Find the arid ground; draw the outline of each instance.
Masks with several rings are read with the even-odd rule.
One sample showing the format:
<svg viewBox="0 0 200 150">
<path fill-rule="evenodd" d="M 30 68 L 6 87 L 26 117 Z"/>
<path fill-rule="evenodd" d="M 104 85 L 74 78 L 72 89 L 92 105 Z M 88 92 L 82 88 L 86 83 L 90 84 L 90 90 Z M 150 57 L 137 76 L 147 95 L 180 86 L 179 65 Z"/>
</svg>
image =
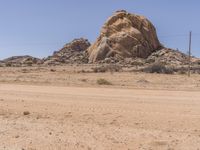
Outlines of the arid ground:
<svg viewBox="0 0 200 150">
<path fill-rule="evenodd" d="M 73 66 L 69 67 L 61 67 L 0 68 L 0 150 L 74 150 L 78 149 L 89 150 L 158 150 L 196 150 L 200 148 L 200 75 L 193 75 L 189 78 L 185 75 L 172 75 L 150 74 L 131 72 L 121 72 L 93 73 L 88 71 L 88 67 L 80 66 L 82 67 Z M 106 80 L 112 85 L 98 85 L 97 80 L 102 78 Z"/>
</svg>

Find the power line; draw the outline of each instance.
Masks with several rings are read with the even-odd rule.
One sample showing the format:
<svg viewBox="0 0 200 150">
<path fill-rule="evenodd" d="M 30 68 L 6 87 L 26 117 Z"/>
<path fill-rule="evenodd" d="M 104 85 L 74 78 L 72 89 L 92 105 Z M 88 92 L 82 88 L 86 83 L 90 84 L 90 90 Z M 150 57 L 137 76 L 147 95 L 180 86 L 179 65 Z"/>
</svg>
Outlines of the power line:
<svg viewBox="0 0 200 150">
<path fill-rule="evenodd" d="M 70 42 L 62 41 L 55 41 L 53 42 L 34 42 L 18 43 L 13 44 L 9 43 L 0 43 L 0 46 L 36 46 L 34 45 L 40 46 L 55 45 L 62 45 L 62 46 Z M 169 34 L 167 35 L 158 35 L 158 37 L 163 39 L 168 38 L 184 38 L 182 37 L 188 38 L 188 34 Z M 196 37 L 200 37 L 200 33 L 192 33 L 193 38 Z"/>
<path fill-rule="evenodd" d="M 184 34 L 178 34 L 174 35 L 157 35 L 160 37 L 186 37 L 188 35 Z"/>
<path fill-rule="evenodd" d="M 188 34 L 170 34 L 172 35 L 168 34 L 170 35 L 158 35 L 158 37 L 163 38 L 168 38 L 181 37 L 188 37 Z M 192 35 L 193 37 L 196 36 L 200 37 L 200 33 L 193 33 Z"/>
</svg>

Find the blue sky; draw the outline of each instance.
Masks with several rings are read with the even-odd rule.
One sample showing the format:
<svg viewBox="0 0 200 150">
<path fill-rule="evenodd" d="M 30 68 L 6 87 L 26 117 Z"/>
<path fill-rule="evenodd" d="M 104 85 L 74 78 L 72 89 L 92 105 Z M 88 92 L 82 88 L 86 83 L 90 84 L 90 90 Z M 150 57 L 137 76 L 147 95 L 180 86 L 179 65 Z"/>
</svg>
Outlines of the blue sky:
<svg viewBox="0 0 200 150">
<path fill-rule="evenodd" d="M 166 47 L 177 48 L 187 53 L 188 45 L 188 36 L 190 29 L 193 33 L 192 45 L 193 55 L 200 57 L 200 21 L 199 17 L 200 11 L 199 7 L 200 5 L 200 0 L 122 0 L 0 0 L 0 59 L 15 55 L 31 55 L 37 57 L 44 57 L 52 54 L 56 50 L 60 49 L 66 43 L 76 38 L 83 37 L 88 38 L 92 43 L 98 37 L 101 27 L 110 15 L 117 10 L 124 9 L 132 13 L 140 14 L 146 16 L 154 24 L 157 29 L 157 33 L 160 40 Z"/>
</svg>

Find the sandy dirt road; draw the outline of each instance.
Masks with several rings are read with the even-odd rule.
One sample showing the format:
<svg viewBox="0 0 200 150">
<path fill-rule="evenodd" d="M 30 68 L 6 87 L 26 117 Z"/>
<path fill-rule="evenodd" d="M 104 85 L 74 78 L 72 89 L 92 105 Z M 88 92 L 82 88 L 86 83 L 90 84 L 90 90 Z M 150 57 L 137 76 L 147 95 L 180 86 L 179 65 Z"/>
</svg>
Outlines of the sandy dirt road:
<svg viewBox="0 0 200 150">
<path fill-rule="evenodd" d="M 18 85 L 11 84 L 0 84 L 0 150 L 63 150 L 67 149 L 72 150 L 76 149 L 97 150 L 107 150 L 111 149 L 116 150 L 135 150 L 139 149 L 146 150 L 197 150 L 200 146 L 200 92 L 196 91 L 176 91 L 154 90 L 145 90 L 127 89 L 68 87 L 44 86 Z M 23 115 L 23 111 L 29 111 L 30 115 Z"/>
</svg>

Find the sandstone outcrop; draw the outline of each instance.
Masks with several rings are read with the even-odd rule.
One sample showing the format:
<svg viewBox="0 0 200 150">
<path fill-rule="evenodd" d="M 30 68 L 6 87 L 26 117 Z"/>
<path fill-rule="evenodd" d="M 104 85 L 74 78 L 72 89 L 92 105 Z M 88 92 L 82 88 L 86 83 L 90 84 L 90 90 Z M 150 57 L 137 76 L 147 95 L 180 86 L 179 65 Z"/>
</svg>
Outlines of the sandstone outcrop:
<svg viewBox="0 0 200 150">
<path fill-rule="evenodd" d="M 146 58 L 152 53 L 156 51 L 161 48 L 161 45 L 157 37 L 156 30 L 155 28 L 150 21 L 146 18 L 142 16 L 131 14 L 123 10 L 121 11 L 117 11 L 114 15 L 110 17 L 104 25 L 101 31 L 100 35 L 95 43 L 89 47 L 88 51 L 89 55 L 89 61 L 90 63 L 95 62 L 102 60 L 106 59 L 104 58 L 115 57 L 120 59 L 127 58 L 135 58 L 137 57 L 142 58 Z"/>
</svg>

